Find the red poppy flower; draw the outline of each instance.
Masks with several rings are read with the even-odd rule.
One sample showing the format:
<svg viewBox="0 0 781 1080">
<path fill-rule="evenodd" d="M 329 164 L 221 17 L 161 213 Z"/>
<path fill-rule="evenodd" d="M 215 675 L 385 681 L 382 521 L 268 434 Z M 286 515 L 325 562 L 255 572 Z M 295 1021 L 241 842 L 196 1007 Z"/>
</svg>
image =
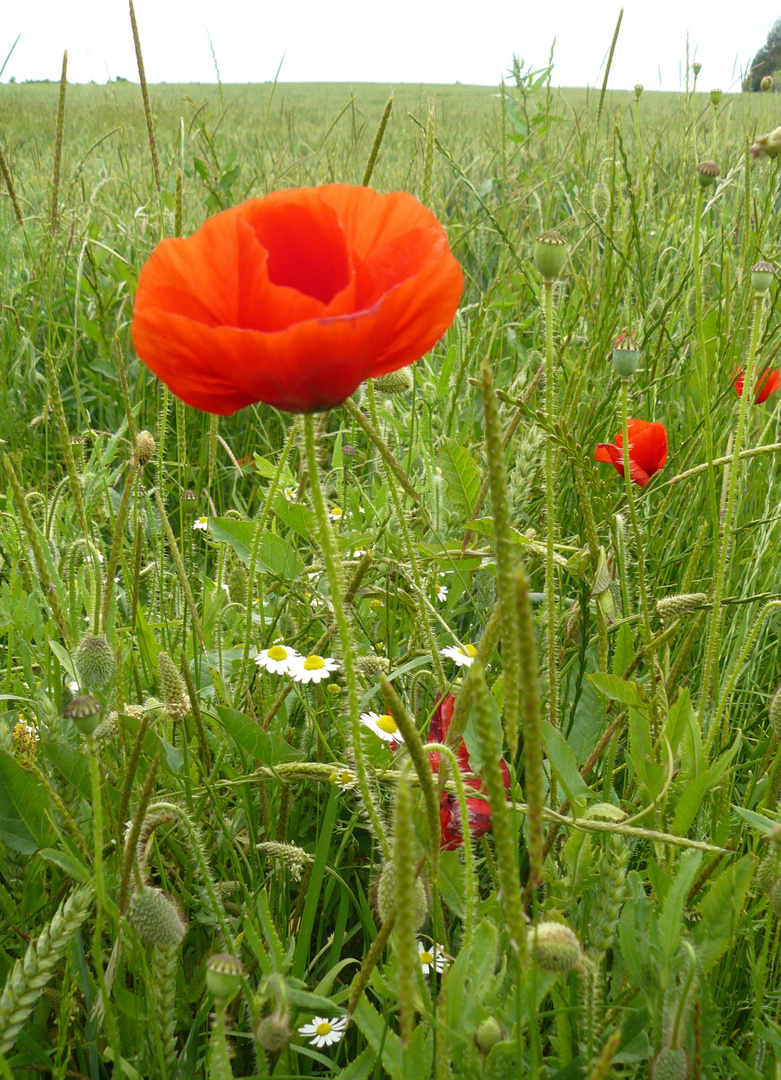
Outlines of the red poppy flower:
<svg viewBox="0 0 781 1080">
<path fill-rule="evenodd" d="M 667 456 L 667 434 L 663 424 L 655 422 L 651 423 L 636 419 L 628 419 L 630 472 L 631 480 L 644 487 L 650 478 L 665 465 Z M 594 456 L 596 461 L 611 462 L 622 476 L 624 475 L 623 454 L 623 438 L 621 432 L 616 436 L 615 444 L 598 444 Z"/>
<path fill-rule="evenodd" d="M 463 838 L 460 810 L 457 797 L 446 792 L 442 794 L 440 805 L 441 850 L 453 850 L 461 846 Z M 439 697 L 432 719 L 427 741 L 439 743 L 446 741 L 454 709 L 455 700 L 452 694 Z M 492 828 L 492 813 L 489 802 L 485 798 L 468 797 L 466 801 L 471 837 L 476 840 Z M 467 775 L 473 773 L 466 745 L 462 737 L 456 752 L 459 771 L 464 774 L 464 785 L 481 793 L 485 790 L 482 781 L 478 775 Z M 511 782 L 508 766 L 502 756 L 500 763 L 505 789 L 509 790 Z M 441 754 L 435 750 L 429 754 L 432 770 L 438 772 Z"/>
<path fill-rule="evenodd" d="M 781 376 L 777 370 L 773 371 L 767 367 L 756 380 L 754 401 L 759 404 L 767 400 L 770 395 L 778 391 L 781 386 Z M 740 370 L 734 381 L 734 386 L 738 396 L 742 396 L 744 384 L 744 371 Z"/>
<path fill-rule="evenodd" d="M 258 401 L 292 412 L 319 411 L 341 404 L 367 378 L 381 376 L 415 362 L 437 342 L 455 317 L 464 277 L 449 248 L 444 229 L 429 210 L 407 193 L 380 194 L 364 186 L 333 185 L 276 192 L 211 217 L 190 238 L 162 240 L 141 271 L 131 329 L 137 354 L 180 399 L 197 408 L 224 416 Z"/>
</svg>

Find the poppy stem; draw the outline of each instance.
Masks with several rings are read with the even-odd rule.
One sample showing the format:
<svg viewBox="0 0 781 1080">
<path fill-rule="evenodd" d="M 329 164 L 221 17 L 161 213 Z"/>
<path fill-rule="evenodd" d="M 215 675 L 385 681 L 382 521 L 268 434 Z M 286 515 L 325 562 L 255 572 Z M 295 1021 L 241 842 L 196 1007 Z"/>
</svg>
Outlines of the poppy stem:
<svg viewBox="0 0 781 1080">
<path fill-rule="evenodd" d="M 704 733 L 707 727 L 707 717 L 712 691 L 717 679 L 721 624 L 721 611 L 724 592 L 728 575 L 733 522 L 736 508 L 740 475 L 740 460 L 749 406 L 753 401 L 754 373 L 761 321 L 763 293 L 755 290 L 753 297 L 753 317 L 749 350 L 744 379 L 744 391 L 741 396 L 737 427 L 733 445 L 727 497 L 716 571 L 714 576 L 713 599 L 708 632 L 704 672 L 701 687 L 699 707 L 699 720 Z"/>
<path fill-rule="evenodd" d="M 545 447 L 546 517 L 546 553 L 545 586 L 547 631 L 548 694 L 548 719 L 552 727 L 558 728 L 559 715 L 558 700 L 557 619 L 555 596 L 555 566 L 554 555 L 555 533 L 555 471 L 554 448 L 552 437 L 548 434 Z M 552 426 L 555 419 L 555 376 L 553 334 L 553 280 L 544 279 L 545 350 L 545 413 L 548 426 Z"/>
<path fill-rule="evenodd" d="M 698 184 L 698 188 L 693 229 L 693 266 L 695 289 L 697 344 L 697 368 L 700 387 L 702 412 L 704 421 L 705 445 L 708 476 L 708 487 L 711 510 L 712 534 L 715 540 L 719 533 L 719 504 L 716 487 L 714 463 L 713 434 L 710 408 L 708 396 L 709 376 L 709 367 L 704 330 L 700 246 L 700 229 L 703 205 L 704 188 Z"/>
<path fill-rule="evenodd" d="M 331 594 L 331 600 L 341 648 L 348 695 L 348 706 L 356 776 L 365 810 L 386 861 L 392 857 L 390 844 L 371 791 L 363 752 L 357 676 L 352 639 L 346 613 L 342 567 L 337 555 L 332 528 L 320 481 L 313 414 L 308 413 L 303 418 L 304 436 L 311 497 L 318 526 L 319 540 Z"/>
</svg>

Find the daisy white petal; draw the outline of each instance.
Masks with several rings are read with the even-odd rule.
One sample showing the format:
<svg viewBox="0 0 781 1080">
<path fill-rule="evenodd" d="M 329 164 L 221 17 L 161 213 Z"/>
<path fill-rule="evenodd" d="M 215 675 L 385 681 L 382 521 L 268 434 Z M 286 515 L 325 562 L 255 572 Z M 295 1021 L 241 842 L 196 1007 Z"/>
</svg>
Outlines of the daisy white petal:
<svg viewBox="0 0 781 1080">
<path fill-rule="evenodd" d="M 318 683 L 329 678 L 331 673 L 339 669 L 338 662 L 331 658 L 324 658 L 315 654 L 299 660 L 289 673 L 294 680 L 303 684 L 312 683 Z"/>
<path fill-rule="evenodd" d="M 297 651 L 281 644 L 276 644 L 270 648 L 259 652 L 255 658 L 255 663 L 261 668 L 273 674 L 290 674 L 301 658 Z"/>
<path fill-rule="evenodd" d="M 208 517 L 204 516 L 201 516 L 194 521 L 192 527 L 193 530 L 208 531 Z"/>
<path fill-rule="evenodd" d="M 425 944 L 422 940 L 418 939 L 417 943 L 419 959 L 421 963 L 422 969 L 424 974 L 429 974 L 432 966 L 436 966 L 436 971 L 441 974 L 447 965 L 447 960 L 444 949 L 441 945 L 437 944 L 435 950 L 433 946 Z"/>
<path fill-rule="evenodd" d="M 391 743 L 403 743 L 404 740 L 395 721 L 392 716 L 388 714 L 382 715 L 372 712 L 361 714 L 360 721 L 378 736 L 381 740 Z"/>
<path fill-rule="evenodd" d="M 338 1042 L 342 1037 L 345 1031 L 347 1023 L 347 1017 L 342 1017 L 331 1020 L 315 1016 L 311 1023 L 303 1025 L 298 1028 L 298 1033 L 309 1040 L 311 1044 L 321 1048 Z"/>
<path fill-rule="evenodd" d="M 470 644 L 466 644 L 463 648 L 459 646 L 452 646 L 446 647 L 440 650 L 440 654 L 453 660 L 457 666 L 462 666 L 469 667 L 473 663 L 476 653 L 476 649 L 474 645 Z"/>
</svg>

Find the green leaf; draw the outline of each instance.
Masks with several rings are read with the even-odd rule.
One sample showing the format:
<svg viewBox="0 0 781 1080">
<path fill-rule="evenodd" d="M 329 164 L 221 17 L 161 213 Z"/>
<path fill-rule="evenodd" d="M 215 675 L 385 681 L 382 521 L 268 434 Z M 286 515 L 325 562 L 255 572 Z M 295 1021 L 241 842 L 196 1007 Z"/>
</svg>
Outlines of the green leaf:
<svg viewBox="0 0 781 1080">
<path fill-rule="evenodd" d="M 453 503 L 461 510 L 464 517 L 469 517 L 473 513 L 481 483 L 480 469 L 468 450 L 452 439 L 447 439 L 440 449 L 438 459 L 448 490 L 448 494 Z"/>
<path fill-rule="evenodd" d="M 483 763 L 480 741 L 476 729 L 476 722 L 477 706 L 473 705 L 463 736 L 469 756 L 471 767 L 475 774 L 480 775 Z M 491 718 L 496 745 L 501 748 L 503 736 L 500 713 L 493 694 L 488 694 L 486 700 L 491 712 Z"/>
<path fill-rule="evenodd" d="M 698 812 L 708 784 L 709 778 L 708 774 L 704 773 L 691 782 L 685 785 L 676 806 L 671 830 L 674 835 L 685 836 L 692 824 Z"/>
<path fill-rule="evenodd" d="M 30 855 L 51 841 L 51 830 L 47 817 L 49 801 L 44 790 L 33 775 L 20 767 L 11 755 L 0 749 L 0 840 L 15 852 Z"/>
<path fill-rule="evenodd" d="M 744 808 L 734 804 L 732 809 L 750 825 L 766 835 L 779 825 L 778 821 Z"/>
<path fill-rule="evenodd" d="M 263 477 L 269 479 L 273 479 L 276 474 L 277 468 L 276 464 L 255 453 L 254 458 L 255 468 L 258 474 Z M 283 468 L 279 481 L 282 486 L 297 486 L 295 479 L 289 469 L 287 465 Z"/>
<path fill-rule="evenodd" d="M 343 1070 L 337 1074 L 334 1080 L 367 1080 L 372 1073 L 376 1062 L 376 1054 L 374 1050 L 371 1046 L 367 1046 L 356 1059 Z"/>
<path fill-rule="evenodd" d="M 94 871 L 85 864 L 79 861 L 65 851 L 52 849 L 42 849 L 39 853 L 43 859 L 57 866 L 76 881 L 82 884 L 90 884 L 94 879 Z"/>
<path fill-rule="evenodd" d="M 679 695 L 678 699 L 669 709 L 665 732 L 673 754 L 677 753 L 684 732 L 687 726 L 692 721 L 693 711 L 690 696 L 688 689 L 683 689 Z"/>
<path fill-rule="evenodd" d="M 256 564 L 256 572 L 267 573 L 284 580 L 292 580 L 300 575 L 305 567 L 290 544 L 274 533 L 266 532 L 261 539 Z M 209 528 L 216 541 L 227 543 L 245 565 L 249 565 L 256 526 L 254 522 L 243 521 L 231 518 L 209 518 Z"/>
<path fill-rule="evenodd" d="M 73 661 L 68 651 L 56 641 L 50 638 L 48 643 L 51 650 L 57 658 L 61 665 L 68 673 L 74 681 L 79 682 Z"/>
<path fill-rule="evenodd" d="M 163 751 L 163 757 L 170 771 L 177 772 L 181 769 L 183 762 L 183 752 L 179 748 L 172 745 L 158 735 L 156 731 L 148 728 L 144 737 L 143 749 L 150 757 L 154 757 L 159 751 Z M 140 719 L 121 713 L 122 724 L 135 739 L 140 726 Z"/>
<path fill-rule="evenodd" d="M 659 935 L 662 947 L 662 966 L 665 971 L 670 971 L 670 962 L 678 947 L 683 927 L 683 917 L 686 900 L 690 889 L 703 857 L 701 851 L 688 851 L 681 857 L 679 869 L 665 900 L 659 926 Z"/>
<path fill-rule="evenodd" d="M 614 676 L 621 677 L 628 668 L 634 658 L 635 653 L 633 635 L 630 626 L 623 622 L 619 627 L 616 636 L 612 665 Z"/>
<path fill-rule="evenodd" d="M 615 675 L 596 672 L 588 675 L 588 678 L 604 696 L 612 700 L 616 700 L 628 705 L 642 706 L 638 685 L 634 681 L 625 680 Z"/>
<path fill-rule="evenodd" d="M 316 534 L 316 520 L 313 511 L 301 504 L 290 502 L 280 492 L 273 503 L 273 508 L 276 515 L 285 525 L 306 541 L 311 544 L 313 538 Z"/>
<path fill-rule="evenodd" d="M 272 766 L 284 761 L 297 760 L 304 756 L 302 752 L 278 737 L 265 731 L 256 723 L 251 720 L 244 714 L 226 707 L 218 706 L 217 712 L 227 732 L 241 749 L 263 765 Z"/>
<path fill-rule="evenodd" d="M 572 750 L 567 743 L 560 731 L 552 727 L 548 721 L 542 721 L 542 733 L 545 744 L 546 754 L 552 769 L 564 790 L 568 800 L 573 808 L 576 798 L 590 798 L 593 794 L 580 775 L 575 757 Z"/>
<path fill-rule="evenodd" d="M 702 972 L 706 973 L 721 956 L 732 941 L 744 909 L 746 896 L 755 868 L 755 860 L 750 856 L 745 856 L 722 872 L 697 908 L 702 918 L 692 929 L 692 935 Z"/>
</svg>

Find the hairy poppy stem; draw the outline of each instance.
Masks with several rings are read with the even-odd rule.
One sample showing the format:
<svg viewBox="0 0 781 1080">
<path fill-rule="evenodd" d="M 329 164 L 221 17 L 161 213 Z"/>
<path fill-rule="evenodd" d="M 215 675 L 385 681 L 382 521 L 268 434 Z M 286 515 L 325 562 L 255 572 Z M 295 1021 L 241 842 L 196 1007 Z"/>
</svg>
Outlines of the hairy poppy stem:
<svg viewBox="0 0 781 1080">
<path fill-rule="evenodd" d="M 391 858 L 391 850 L 387 835 L 369 785 L 366 764 L 363 753 L 357 675 L 351 635 L 346 613 L 342 568 L 337 556 L 332 528 L 319 476 L 313 414 L 307 412 L 303 419 L 305 446 L 311 495 L 319 532 L 319 539 L 330 588 L 334 619 L 337 625 L 348 694 L 349 715 L 356 775 L 365 810 L 386 861 Z"/>
<path fill-rule="evenodd" d="M 545 585 L 547 632 L 548 692 L 548 721 L 556 729 L 559 721 L 557 635 L 557 617 L 555 595 L 555 568 L 554 555 L 555 533 L 555 465 L 553 439 L 548 435 L 545 447 L 546 517 L 546 552 Z M 555 395 L 554 384 L 555 374 L 553 336 L 553 280 L 544 280 L 545 345 L 545 410 L 547 423 L 551 427 L 555 420 Z"/>
<path fill-rule="evenodd" d="M 740 475 L 740 461 L 749 405 L 753 402 L 754 372 L 761 321 L 762 305 L 764 293 L 755 290 L 753 297 L 753 318 L 749 350 L 744 380 L 744 391 L 741 396 L 737 427 L 732 450 L 732 461 L 716 572 L 714 576 L 713 599 L 709 625 L 704 671 L 700 694 L 699 717 L 703 732 L 707 729 L 707 717 L 712 691 L 717 679 L 721 624 L 721 608 L 728 574 L 733 522 L 736 508 Z"/>
<path fill-rule="evenodd" d="M 719 533 L 719 505 L 716 488 L 714 461 L 713 436 L 711 415 L 708 397 L 709 375 L 709 366 L 705 341 L 701 271 L 700 230 L 705 188 L 698 184 L 693 230 L 693 263 L 696 309 L 697 349 L 697 368 L 702 398 L 709 497 L 711 508 L 712 534 L 715 540 Z"/>
</svg>

